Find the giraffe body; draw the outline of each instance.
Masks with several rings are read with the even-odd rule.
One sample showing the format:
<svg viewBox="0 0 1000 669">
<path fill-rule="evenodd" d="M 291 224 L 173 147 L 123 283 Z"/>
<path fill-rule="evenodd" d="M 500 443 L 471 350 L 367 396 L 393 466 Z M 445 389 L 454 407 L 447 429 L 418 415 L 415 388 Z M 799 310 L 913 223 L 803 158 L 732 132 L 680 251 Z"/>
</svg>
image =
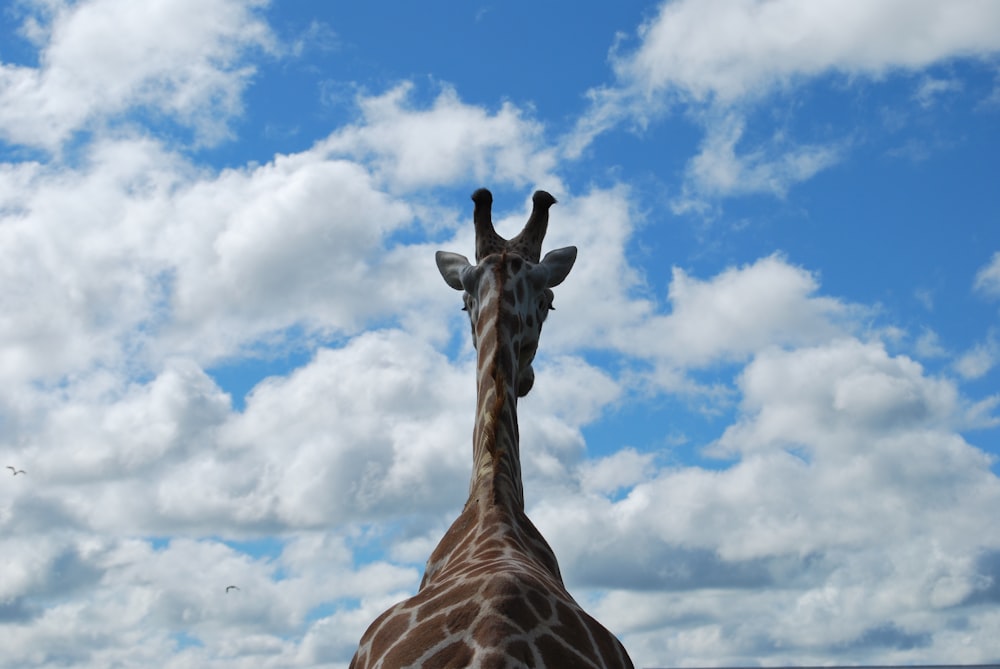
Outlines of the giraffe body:
<svg viewBox="0 0 1000 669">
<path fill-rule="evenodd" d="M 463 292 L 477 354 L 477 411 L 473 437 L 473 469 L 468 502 L 430 557 L 418 593 L 384 612 L 368 627 L 350 669 L 539 668 L 631 669 L 633 665 L 620 641 L 579 606 L 565 588 L 554 552 L 524 512 L 516 402 L 529 391 L 535 377 L 531 366 L 544 320 L 552 306 L 552 288 L 564 280 L 576 259 L 576 247 L 555 250 L 538 260 L 553 197 L 539 190 L 533 198 L 535 207 L 523 232 L 508 242 L 494 233 L 489 212 L 492 196 L 484 188 L 474 193 L 477 266 L 458 254 L 438 252 L 437 264 L 448 285 Z"/>
</svg>

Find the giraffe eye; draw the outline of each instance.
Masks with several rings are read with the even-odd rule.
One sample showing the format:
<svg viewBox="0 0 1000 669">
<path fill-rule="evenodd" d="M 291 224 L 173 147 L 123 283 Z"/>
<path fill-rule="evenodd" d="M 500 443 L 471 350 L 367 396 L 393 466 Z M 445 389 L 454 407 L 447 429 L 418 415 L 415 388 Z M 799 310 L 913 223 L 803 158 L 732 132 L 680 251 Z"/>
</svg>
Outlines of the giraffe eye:
<svg viewBox="0 0 1000 669">
<path fill-rule="evenodd" d="M 540 299 L 540 307 L 545 310 L 554 310 L 553 302 L 554 300 L 554 295 L 551 290 L 546 290 L 541 294 Z"/>
</svg>

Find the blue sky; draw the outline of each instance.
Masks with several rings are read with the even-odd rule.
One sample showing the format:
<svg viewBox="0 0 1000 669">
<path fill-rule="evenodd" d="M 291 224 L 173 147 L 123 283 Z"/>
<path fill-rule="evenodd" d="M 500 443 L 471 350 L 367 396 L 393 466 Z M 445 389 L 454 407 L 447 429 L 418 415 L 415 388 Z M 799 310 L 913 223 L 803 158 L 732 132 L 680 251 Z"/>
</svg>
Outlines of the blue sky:
<svg viewBox="0 0 1000 669">
<path fill-rule="evenodd" d="M 557 196 L 545 248 L 575 244 L 580 255 L 541 337 L 535 388 L 519 405 L 527 512 L 553 545 L 572 594 L 623 640 L 638 667 L 998 662 L 1000 451 L 1000 232 L 1000 5 L 994 2 L 723 0 L 597 3 L 328 3 L 215 0 L 19 0 L 0 11 L 0 462 L 28 472 L 0 479 L 0 624 L 6 644 L 0 667 L 346 667 L 362 632 L 380 611 L 415 591 L 427 556 L 464 503 L 470 467 L 474 361 L 460 300 L 433 267 L 436 249 L 472 254 L 472 190 L 489 187 L 500 234 L 519 231 L 538 187 Z"/>
</svg>

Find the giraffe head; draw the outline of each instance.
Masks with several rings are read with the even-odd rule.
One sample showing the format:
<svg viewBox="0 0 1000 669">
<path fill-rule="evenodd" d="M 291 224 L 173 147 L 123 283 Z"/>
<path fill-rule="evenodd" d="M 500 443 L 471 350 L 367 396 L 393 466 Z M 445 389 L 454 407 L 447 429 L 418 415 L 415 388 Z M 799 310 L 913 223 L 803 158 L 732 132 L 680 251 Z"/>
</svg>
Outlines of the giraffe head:
<svg viewBox="0 0 1000 669">
<path fill-rule="evenodd" d="M 466 257 L 455 253 L 440 251 L 436 254 L 437 265 L 448 286 L 464 292 L 464 303 L 470 319 L 474 346 L 479 350 L 482 337 L 490 333 L 508 339 L 515 358 L 517 395 L 521 398 L 528 393 L 534 383 L 534 373 L 531 365 L 537 348 L 541 329 L 553 302 L 552 287 L 560 284 L 571 270 L 577 255 L 577 247 L 571 246 L 551 251 L 539 260 L 542 240 L 548 223 L 548 209 L 556 201 L 548 192 L 538 191 L 533 196 L 533 211 L 523 231 L 510 240 L 505 240 L 495 232 L 490 218 L 491 194 L 487 189 L 479 189 L 471 196 L 475 204 L 474 218 L 476 226 L 476 265 L 472 265 Z"/>
</svg>

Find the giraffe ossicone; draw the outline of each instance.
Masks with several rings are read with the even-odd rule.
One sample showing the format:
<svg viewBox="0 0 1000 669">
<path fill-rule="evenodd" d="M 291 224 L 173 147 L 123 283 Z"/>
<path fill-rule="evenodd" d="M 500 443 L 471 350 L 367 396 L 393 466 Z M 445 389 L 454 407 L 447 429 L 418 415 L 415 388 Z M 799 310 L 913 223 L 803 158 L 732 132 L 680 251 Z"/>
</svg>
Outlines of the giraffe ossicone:
<svg viewBox="0 0 1000 669">
<path fill-rule="evenodd" d="M 543 190 L 534 193 L 532 214 L 521 233 L 507 241 L 495 232 L 491 218 L 492 194 L 482 188 L 473 194 L 476 235 L 476 265 L 460 254 L 438 251 L 436 263 L 447 285 L 462 292 L 477 355 L 477 398 L 473 442 L 473 465 L 469 497 L 463 509 L 430 556 L 417 594 L 382 613 L 368 628 L 350 665 L 351 669 L 537 668 L 630 669 L 634 667 L 619 639 L 580 607 L 565 588 L 553 550 L 525 513 L 520 463 L 516 400 L 529 392 L 535 379 L 532 366 L 542 326 L 553 303 L 553 290 L 567 277 L 576 260 L 577 248 L 570 246 L 541 255 L 541 246 L 548 224 L 548 210 L 557 200 Z"/>
</svg>

